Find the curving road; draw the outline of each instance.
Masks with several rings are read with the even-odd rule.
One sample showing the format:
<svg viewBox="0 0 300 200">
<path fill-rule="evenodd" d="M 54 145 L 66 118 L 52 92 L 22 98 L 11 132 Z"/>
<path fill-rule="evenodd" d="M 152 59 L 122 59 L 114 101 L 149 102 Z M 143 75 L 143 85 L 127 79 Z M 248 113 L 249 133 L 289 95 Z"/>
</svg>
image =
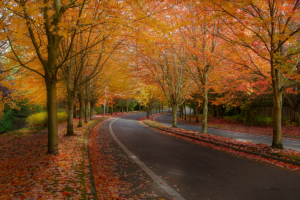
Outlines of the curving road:
<svg viewBox="0 0 300 200">
<path fill-rule="evenodd" d="M 212 129 L 208 128 L 207 131 L 211 134 L 228 138 L 233 138 L 242 141 L 248 141 L 248 140 L 254 143 L 263 143 L 271 145 L 272 143 L 272 139 L 271 137 L 256 135 L 246 134 L 233 132 L 233 131 L 222 130 Z M 283 139 L 283 144 L 284 148 L 293 149 L 299 151 L 300 151 L 300 140 Z M 163 115 L 156 118 L 154 120 L 168 126 L 172 126 L 172 115 L 170 114 L 166 114 L 168 115 Z M 188 130 L 201 132 L 202 128 L 198 126 L 189 125 L 182 123 L 178 122 L 178 128 L 180 128 Z"/>
<path fill-rule="evenodd" d="M 139 113 L 112 120 L 106 125 L 110 127 L 111 134 L 117 142 L 116 144 L 123 148 L 123 153 L 133 159 L 138 167 L 155 178 L 151 186 L 154 191 L 160 191 L 161 198 L 168 194 L 175 199 L 198 200 L 205 199 L 240 200 L 245 199 L 262 200 L 293 199 L 297 200 L 300 196 L 300 175 L 296 173 L 285 170 L 269 165 L 234 156 L 230 154 L 205 147 L 167 135 L 144 126 L 139 123 L 138 119 L 146 114 L 144 113 Z M 163 116 L 156 119 L 165 122 Z"/>
</svg>

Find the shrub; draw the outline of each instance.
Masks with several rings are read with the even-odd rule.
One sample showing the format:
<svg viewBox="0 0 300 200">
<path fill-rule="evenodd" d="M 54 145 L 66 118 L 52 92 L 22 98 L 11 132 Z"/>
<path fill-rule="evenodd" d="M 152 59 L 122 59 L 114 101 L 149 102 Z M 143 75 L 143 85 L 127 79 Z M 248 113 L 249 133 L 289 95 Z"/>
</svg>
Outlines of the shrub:
<svg viewBox="0 0 300 200">
<path fill-rule="evenodd" d="M 11 109 L 3 115 L 0 121 L 0 133 L 1 133 L 13 130 L 13 123 L 14 119 L 13 112 Z"/>
<path fill-rule="evenodd" d="M 26 120 L 28 122 L 28 126 L 45 126 L 47 125 L 47 121 L 48 115 L 47 117 L 47 112 L 43 112 L 35 114 L 34 114 L 28 117 Z M 60 122 L 67 120 L 68 116 L 67 113 L 63 112 L 59 112 L 58 114 L 57 112 L 57 121 Z"/>
<path fill-rule="evenodd" d="M 273 120 L 271 117 L 267 117 L 260 116 L 256 117 L 255 117 L 253 121 L 254 123 L 254 125 L 262 125 L 264 126 L 271 125 L 271 124 Z"/>
</svg>

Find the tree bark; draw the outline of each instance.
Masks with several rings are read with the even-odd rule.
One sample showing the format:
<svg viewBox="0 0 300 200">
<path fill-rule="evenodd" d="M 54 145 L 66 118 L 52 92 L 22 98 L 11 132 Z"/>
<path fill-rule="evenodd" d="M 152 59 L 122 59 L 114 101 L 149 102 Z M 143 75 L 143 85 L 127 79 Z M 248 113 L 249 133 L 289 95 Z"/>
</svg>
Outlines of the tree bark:
<svg viewBox="0 0 300 200">
<path fill-rule="evenodd" d="M 83 125 L 82 121 L 83 123 L 83 107 L 84 107 L 82 94 L 80 92 L 77 94 L 79 101 L 80 106 L 79 110 L 80 108 L 79 115 L 79 120 L 78 127 L 82 127 Z"/>
<path fill-rule="evenodd" d="M 204 86 L 204 90 L 203 103 L 203 110 L 202 125 L 202 133 L 205 133 L 206 135 L 207 131 L 207 123 L 208 107 L 208 101 L 207 86 Z"/>
<path fill-rule="evenodd" d="M 172 127 L 177 128 L 177 112 L 178 106 L 177 105 L 173 105 L 172 108 L 172 124 L 173 122 Z"/>
<path fill-rule="evenodd" d="M 146 107 L 147 115 L 147 119 L 149 119 L 150 115 L 150 105 L 148 103 Z"/>
<path fill-rule="evenodd" d="M 56 91 L 56 86 L 57 80 L 56 76 L 52 76 L 52 80 L 46 72 L 45 76 L 45 80 L 47 91 L 47 108 L 48 118 L 47 122 L 48 128 L 48 152 L 46 153 L 56 155 L 59 153 L 58 150 L 58 137 L 57 118 L 57 101 L 56 96 L 57 98 Z"/>
<path fill-rule="evenodd" d="M 76 115 L 76 105 L 74 101 L 74 107 L 73 114 L 73 118 L 74 118 L 78 117 Z"/>
<path fill-rule="evenodd" d="M 192 109 L 192 101 L 190 101 L 190 110 L 189 119 L 189 123 L 191 123 L 191 119 Z"/>
<path fill-rule="evenodd" d="M 85 118 L 84 123 L 88 123 L 88 101 L 85 101 Z"/>
<path fill-rule="evenodd" d="M 92 102 L 90 102 L 90 120 L 93 120 L 94 110 L 94 103 Z"/>
<path fill-rule="evenodd" d="M 74 94 L 71 93 L 73 92 L 68 92 L 68 116 L 67 131 L 66 135 L 69 136 L 70 136 L 74 135 L 73 125 L 73 121 L 74 105 Z"/>
<path fill-rule="evenodd" d="M 113 115 L 113 109 L 114 107 L 112 103 L 111 110 L 111 115 Z"/>
<path fill-rule="evenodd" d="M 195 113 L 196 117 L 195 115 L 196 119 L 196 123 L 197 123 L 201 122 L 199 120 L 199 116 L 197 106 L 196 100 L 194 101 L 195 107 Z"/>
<path fill-rule="evenodd" d="M 271 75 L 272 79 L 273 95 L 274 106 L 273 109 L 273 136 L 272 147 L 274 148 L 283 149 L 282 140 L 281 124 L 282 106 L 282 99 L 283 93 L 284 92 L 280 91 L 281 85 L 281 79 L 282 79 L 281 75 L 279 71 L 276 67 L 274 60 L 272 60 L 271 63 Z"/>
<path fill-rule="evenodd" d="M 184 108 L 185 120 L 187 119 L 186 116 L 187 118 L 186 109 L 186 100 L 184 103 Z"/>
</svg>

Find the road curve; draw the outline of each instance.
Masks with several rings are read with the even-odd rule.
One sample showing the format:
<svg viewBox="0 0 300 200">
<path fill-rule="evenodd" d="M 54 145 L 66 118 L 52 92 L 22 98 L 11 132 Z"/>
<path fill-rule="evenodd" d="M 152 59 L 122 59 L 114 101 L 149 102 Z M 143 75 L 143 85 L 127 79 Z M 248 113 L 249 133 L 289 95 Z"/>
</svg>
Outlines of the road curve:
<svg viewBox="0 0 300 200">
<path fill-rule="evenodd" d="M 212 129 L 208 128 L 207 131 L 211 134 L 228 138 L 232 138 L 236 139 L 240 141 L 248 141 L 248 140 L 254 143 L 263 143 L 271 145 L 272 143 L 272 138 L 267 136 L 253 135 L 249 134 L 237 133 L 233 131 L 222 130 Z M 283 139 L 283 144 L 284 148 L 293 149 L 299 151 L 300 151 L 300 140 Z M 172 126 L 172 116 L 171 114 L 167 114 L 155 118 L 155 122 L 156 121 L 168 126 Z M 195 131 L 201 132 L 202 128 L 198 126 L 189 125 L 184 123 L 178 122 L 178 128 Z"/>
<path fill-rule="evenodd" d="M 265 164 L 238 157 L 219 151 L 198 145 L 167 135 L 144 126 L 139 123 L 138 119 L 146 114 L 144 113 L 139 113 L 122 117 L 111 124 L 111 128 L 115 136 L 128 150 L 148 167 L 152 169 L 159 176 L 186 200 L 214 199 L 231 200 L 252 199 L 258 200 L 293 199 L 297 200 L 300 196 L 300 175 L 296 173 Z"/>
</svg>

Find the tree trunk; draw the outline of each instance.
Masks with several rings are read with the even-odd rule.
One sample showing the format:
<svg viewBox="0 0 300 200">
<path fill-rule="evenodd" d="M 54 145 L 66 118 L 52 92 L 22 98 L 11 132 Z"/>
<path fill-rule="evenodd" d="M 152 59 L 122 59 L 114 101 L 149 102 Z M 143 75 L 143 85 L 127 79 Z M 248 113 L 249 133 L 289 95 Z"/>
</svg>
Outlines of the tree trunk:
<svg viewBox="0 0 300 200">
<path fill-rule="evenodd" d="M 85 119 L 84 123 L 88 123 L 88 101 L 85 101 Z"/>
<path fill-rule="evenodd" d="M 66 135 L 69 136 L 70 136 L 74 135 L 73 124 L 73 120 L 74 104 L 74 94 L 73 96 L 72 92 L 68 92 L 68 116 L 67 131 Z"/>
<path fill-rule="evenodd" d="M 192 101 L 190 101 L 190 110 L 189 119 L 189 123 L 191 123 L 191 119 L 192 109 Z"/>
<path fill-rule="evenodd" d="M 160 102 L 158 106 L 159 113 L 161 113 L 161 111 Z"/>
<path fill-rule="evenodd" d="M 139 104 L 139 111 L 141 111 L 141 104 Z"/>
<path fill-rule="evenodd" d="M 217 115 L 218 119 L 220 119 L 219 106 L 216 107 Z"/>
<path fill-rule="evenodd" d="M 94 110 L 94 103 L 90 102 L 90 120 L 93 120 Z"/>
<path fill-rule="evenodd" d="M 123 115 L 123 110 L 124 110 L 122 105 L 122 113 Z"/>
<path fill-rule="evenodd" d="M 185 120 L 187 119 L 186 116 L 187 116 L 186 111 L 186 100 L 184 103 L 184 108 Z"/>
<path fill-rule="evenodd" d="M 146 107 L 147 115 L 147 119 L 149 119 L 150 115 L 150 106 L 149 103 Z"/>
<path fill-rule="evenodd" d="M 273 136 L 272 147 L 274 148 L 283 149 L 282 140 L 281 124 L 282 106 L 282 97 L 283 93 L 278 89 L 281 88 L 281 81 L 282 77 L 280 75 L 279 69 L 276 69 L 275 63 L 272 63 L 275 61 L 272 61 L 271 73 L 272 77 L 273 96 L 274 101 L 273 114 Z"/>
<path fill-rule="evenodd" d="M 74 107 L 73 114 L 73 118 L 74 118 L 78 117 L 76 115 L 76 105 L 74 101 Z"/>
<path fill-rule="evenodd" d="M 196 99 L 194 103 L 195 103 L 195 111 L 196 119 L 196 123 L 197 123 L 201 122 L 199 120 L 199 116 L 197 106 Z"/>
<path fill-rule="evenodd" d="M 111 110 L 111 115 L 113 115 L 113 109 L 114 107 L 112 103 Z"/>
<path fill-rule="evenodd" d="M 207 90 L 207 86 L 204 86 L 204 90 L 203 105 L 203 110 L 202 125 L 202 133 L 205 133 L 206 135 L 207 131 L 207 123 L 208 107 L 208 99 Z"/>
<path fill-rule="evenodd" d="M 47 122 L 48 128 L 48 150 L 47 154 L 51 154 L 56 155 L 59 153 L 58 150 L 58 138 L 57 119 L 57 108 L 56 89 L 56 85 L 57 81 L 56 77 L 50 79 L 46 72 L 45 76 L 45 80 L 47 91 L 47 110 L 48 118 Z"/>
<path fill-rule="evenodd" d="M 173 105 L 172 108 L 172 123 L 173 121 L 172 127 L 177 128 L 177 112 L 178 106 L 177 105 Z"/>
<path fill-rule="evenodd" d="M 83 102 L 82 94 L 80 93 L 78 93 L 78 97 L 80 106 L 79 110 L 80 108 L 79 115 L 79 120 L 78 127 L 82 127 L 82 125 L 83 119 L 82 121 L 83 117 L 83 105 L 84 107 Z"/>
<path fill-rule="evenodd" d="M 213 105 L 213 112 L 214 110 L 213 115 L 215 117 L 217 117 L 217 106 L 215 105 Z"/>
</svg>

